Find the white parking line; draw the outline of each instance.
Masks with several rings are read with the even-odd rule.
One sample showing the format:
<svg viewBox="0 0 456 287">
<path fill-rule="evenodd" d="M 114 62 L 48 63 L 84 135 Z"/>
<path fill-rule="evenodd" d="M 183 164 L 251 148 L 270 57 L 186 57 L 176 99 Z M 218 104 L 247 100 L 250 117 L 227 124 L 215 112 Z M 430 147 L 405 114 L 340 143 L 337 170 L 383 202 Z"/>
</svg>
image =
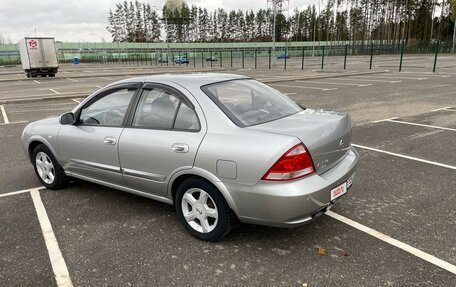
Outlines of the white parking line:
<svg viewBox="0 0 456 287">
<path fill-rule="evenodd" d="M 289 95 L 294 95 L 298 93 L 295 92 L 293 93 L 285 93 L 283 94 L 288 96 Z"/>
<path fill-rule="evenodd" d="M 399 117 L 393 117 L 391 118 L 383 119 L 381 120 L 371 121 L 371 123 L 378 123 L 391 120 L 397 119 Z"/>
<path fill-rule="evenodd" d="M 386 154 L 394 156 L 412 160 L 429 164 L 454 170 L 456 170 L 456 166 L 449 165 L 431 161 L 423 159 L 405 155 L 400 154 L 387 151 L 369 147 L 356 144 L 352 144 L 352 146 L 360 148 Z"/>
<path fill-rule="evenodd" d="M 39 81 L 35 80 L 32 81 L 36 82 L 34 83 L 41 84 Z"/>
<path fill-rule="evenodd" d="M 274 84 L 268 84 L 271 86 L 285 87 L 292 88 L 313 89 L 315 90 L 326 91 L 336 90 L 339 88 L 321 88 L 317 87 L 299 86 L 286 85 Z"/>
<path fill-rule="evenodd" d="M 31 188 L 33 189 L 28 189 L 17 191 L 7 193 L 3 194 L 0 194 L 0 198 L 5 197 L 6 197 L 19 194 L 31 192 L 32 190 L 36 190 L 44 188 L 42 185 L 41 187 Z"/>
<path fill-rule="evenodd" d="M 27 123 L 29 121 L 18 121 L 16 122 L 1 123 L 0 122 L 0 126 L 10 125 L 23 123 Z"/>
<path fill-rule="evenodd" d="M 61 94 L 53 89 L 48 89 L 51 91 L 56 94 Z"/>
<path fill-rule="evenodd" d="M 338 80 L 349 81 L 361 81 L 374 82 L 391 83 L 399 83 L 403 81 L 399 80 L 387 80 L 369 79 L 362 79 L 355 76 L 351 76 L 351 77 L 344 78 L 340 77 L 336 79 Z"/>
<path fill-rule="evenodd" d="M 97 85 L 97 86 L 94 87 L 100 88 L 104 87 L 102 86 Z"/>
<path fill-rule="evenodd" d="M 38 217 L 49 256 L 53 271 L 55 276 L 56 282 L 58 287 L 65 286 L 73 286 L 68 270 L 54 233 L 46 211 L 41 199 L 39 192 L 36 188 L 30 192 L 36 211 Z"/>
<path fill-rule="evenodd" d="M 393 80 L 397 79 L 414 80 L 419 80 L 417 81 L 426 80 L 430 78 L 422 77 L 418 77 L 420 78 L 414 77 L 405 77 L 399 76 L 396 74 L 397 75 L 387 76 L 377 76 L 373 77 L 369 76 L 359 76 L 357 77 L 366 78 L 372 78 L 389 79 L 393 79 Z"/>
<path fill-rule="evenodd" d="M 444 110 L 448 110 L 449 108 L 451 112 L 452 111 L 454 110 L 451 110 L 452 106 L 448 106 L 450 107 L 445 107 L 431 110 L 431 112 L 439 111 Z"/>
<path fill-rule="evenodd" d="M 444 269 L 456 275 L 456 266 L 450 263 L 440 259 L 432 255 L 411 246 L 373 229 L 363 225 L 343 216 L 338 214 L 331 211 L 327 211 L 326 214 L 332 218 L 344 223 L 352 227 L 370 235 L 378 239 L 398 248 L 415 256 L 430 263 L 435 265 L 440 268 Z"/>
<path fill-rule="evenodd" d="M 75 99 L 73 99 L 71 100 L 77 103 L 80 104 L 81 102 Z"/>
<path fill-rule="evenodd" d="M 390 122 L 404 124 L 416 126 L 432 128 L 437 129 L 452 131 L 456 131 L 456 129 L 443 127 L 430 125 L 414 123 L 413 122 L 409 122 L 392 119 L 390 119 L 385 121 Z"/>
<path fill-rule="evenodd" d="M 108 77 L 97 77 L 100 79 L 113 80 L 115 79 Z"/>
<path fill-rule="evenodd" d="M 74 79 L 68 78 L 65 79 L 71 81 L 75 82 L 79 82 L 79 81 Z"/>
<path fill-rule="evenodd" d="M 0 105 L 0 108 L 4 121 L 5 124 L 8 124 L 9 122 L 8 115 L 7 117 L 6 111 L 3 105 Z"/>
<path fill-rule="evenodd" d="M 361 87 L 372 86 L 372 84 L 364 84 L 346 83 L 328 82 L 323 82 L 317 81 L 319 82 L 313 81 L 296 81 L 294 82 L 303 83 L 311 83 L 320 84 L 333 85 L 337 85 L 354 86 Z"/>
</svg>

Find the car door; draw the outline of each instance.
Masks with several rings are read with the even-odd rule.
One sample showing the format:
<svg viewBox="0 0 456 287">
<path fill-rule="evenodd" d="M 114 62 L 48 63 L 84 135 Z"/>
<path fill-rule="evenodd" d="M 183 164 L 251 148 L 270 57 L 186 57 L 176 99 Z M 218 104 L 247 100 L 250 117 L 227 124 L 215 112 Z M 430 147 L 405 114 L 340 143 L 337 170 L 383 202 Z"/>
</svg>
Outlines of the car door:
<svg viewBox="0 0 456 287">
<path fill-rule="evenodd" d="M 141 84 L 133 84 L 118 85 L 107 89 L 94 96 L 81 107 L 75 114 L 76 122 L 72 125 L 65 125 L 61 127 L 58 136 L 58 145 L 65 165 L 64 167 L 66 171 L 77 176 L 90 178 L 118 185 L 125 186 L 125 182 L 121 173 L 118 152 L 118 142 L 121 134 L 126 124 L 127 116 L 126 116 L 132 107 L 134 96 Z"/>
<path fill-rule="evenodd" d="M 165 196 L 167 191 L 167 183 L 171 175 L 180 170 L 192 168 L 197 151 L 205 133 L 205 123 L 202 124 L 197 114 L 203 114 L 199 107 L 195 107 L 189 99 L 181 92 L 168 86 L 148 84 L 143 87 L 134 115 L 133 112 L 128 124 L 121 136 L 119 144 L 119 156 L 125 181 L 130 188 L 160 196 Z"/>
</svg>

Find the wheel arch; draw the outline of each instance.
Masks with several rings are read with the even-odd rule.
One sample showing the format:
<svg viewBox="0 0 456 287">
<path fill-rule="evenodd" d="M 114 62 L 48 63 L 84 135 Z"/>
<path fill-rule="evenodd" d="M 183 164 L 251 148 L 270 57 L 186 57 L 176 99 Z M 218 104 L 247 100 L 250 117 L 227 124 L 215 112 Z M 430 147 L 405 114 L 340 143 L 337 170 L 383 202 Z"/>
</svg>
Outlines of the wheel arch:
<svg viewBox="0 0 456 287">
<path fill-rule="evenodd" d="M 180 171 L 173 175 L 170 180 L 168 186 L 168 193 L 174 203 L 175 200 L 176 192 L 180 184 L 189 178 L 194 177 L 199 178 L 213 185 L 222 195 L 226 201 L 232 211 L 237 215 L 237 207 L 231 195 L 224 184 L 220 180 L 220 179 L 211 173 L 205 170 L 198 168 L 194 168 L 187 170 Z"/>
<path fill-rule="evenodd" d="M 52 153 L 54 157 L 58 160 L 55 149 L 54 149 L 50 143 L 43 138 L 38 136 L 30 138 L 29 143 L 27 149 L 27 151 L 30 161 L 33 162 L 33 153 L 36 147 L 41 144 L 45 145 Z"/>
</svg>

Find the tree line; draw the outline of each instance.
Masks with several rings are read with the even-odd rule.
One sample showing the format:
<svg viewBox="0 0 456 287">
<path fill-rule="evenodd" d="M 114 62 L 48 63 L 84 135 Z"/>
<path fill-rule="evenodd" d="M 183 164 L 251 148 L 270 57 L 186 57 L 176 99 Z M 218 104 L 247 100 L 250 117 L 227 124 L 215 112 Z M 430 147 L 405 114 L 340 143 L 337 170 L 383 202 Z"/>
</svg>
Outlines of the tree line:
<svg viewBox="0 0 456 287">
<path fill-rule="evenodd" d="M 403 41 L 409 44 L 426 44 L 445 41 L 452 42 L 455 32 L 456 0 L 327 0 L 326 4 L 311 5 L 302 10 L 296 9 L 287 13 L 276 13 L 276 41 L 342 41 L 379 40 L 394 44 Z M 185 5 L 173 11 L 166 9 L 157 9 L 148 4 L 136 0 L 118 3 L 113 10 L 109 10 L 107 30 L 111 33 L 114 42 L 238 42 L 271 41 L 273 33 L 273 13 L 271 9 L 260 9 L 255 11 L 227 10 L 220 8 L 212 11 L 193 5 L 189 8 Z"/>
</svg>

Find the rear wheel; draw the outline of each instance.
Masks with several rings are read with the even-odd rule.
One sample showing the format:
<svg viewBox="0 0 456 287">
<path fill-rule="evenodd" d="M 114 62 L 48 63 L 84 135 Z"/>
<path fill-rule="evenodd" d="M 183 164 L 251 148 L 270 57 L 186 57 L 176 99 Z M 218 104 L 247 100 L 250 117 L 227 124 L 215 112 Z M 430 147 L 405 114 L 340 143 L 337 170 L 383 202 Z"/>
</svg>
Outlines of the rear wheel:
<svg viewBox="0 0 456 287">
<path fill-rule="evenodd" d="M 219 240 L 231 230 L 231 218 L 230 209 L 224 198 L 218 190 L 211 184 L 199 178 L 190 178 L 182 183 L 177 190 L 175 202 L 176 209 L 179 219 L 187 231 L 199 239 L 207 241 L 215 241 Z"/>
<path fill-rule="evenodd" d="M 32 157 L 34 168 L 37 176 L 40 181 L 46 188 L 51 189 L 60 189 L 65 187 L 68 185 L 69 179 L 65 174 L 62 167 L 59 164 L 47 146 L 40 144 L 34 150 Z"/>
</svg>

